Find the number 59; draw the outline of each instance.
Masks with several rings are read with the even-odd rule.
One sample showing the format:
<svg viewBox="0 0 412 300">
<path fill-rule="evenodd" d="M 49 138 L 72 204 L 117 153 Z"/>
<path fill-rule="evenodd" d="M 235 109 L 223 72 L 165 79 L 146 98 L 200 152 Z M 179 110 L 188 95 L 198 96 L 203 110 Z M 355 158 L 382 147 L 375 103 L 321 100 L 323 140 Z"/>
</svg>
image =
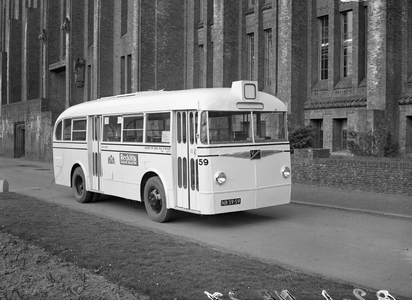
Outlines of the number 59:
<svg viewBox="0 0 412 300">
<path fill-rule="evenodd" d="M 199 166 L 203 166 L 201 165 L 206 166 L 210 163 L 209 162 L 208 159 L 199 159 Z"/>
</svg>

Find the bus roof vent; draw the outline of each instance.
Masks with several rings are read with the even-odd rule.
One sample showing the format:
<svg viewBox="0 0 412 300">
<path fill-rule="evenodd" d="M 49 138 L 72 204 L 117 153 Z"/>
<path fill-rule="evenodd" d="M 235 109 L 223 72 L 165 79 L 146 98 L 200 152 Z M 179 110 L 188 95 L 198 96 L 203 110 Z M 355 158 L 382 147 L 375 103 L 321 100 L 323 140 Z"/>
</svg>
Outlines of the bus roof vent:
<svg viewBox="0 0 412 300">
<path fill-rule="evenodd" d="M 236 93 L 241 97 L 241 101 L 245 101 L 258 100 L 258 85 L 257 81 L 246 81 L 242 80 L 244 81 L 238 81 L 232 82 L 232 85 L 231 90 Z"/>
</svg>

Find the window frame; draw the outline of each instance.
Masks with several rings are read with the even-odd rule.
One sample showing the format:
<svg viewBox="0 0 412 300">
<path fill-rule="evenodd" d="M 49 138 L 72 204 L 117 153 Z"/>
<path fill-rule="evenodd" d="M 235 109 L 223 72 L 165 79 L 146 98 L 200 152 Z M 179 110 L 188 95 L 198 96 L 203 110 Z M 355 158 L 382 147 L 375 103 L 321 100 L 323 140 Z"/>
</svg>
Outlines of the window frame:
<svg viewBox="0 0 412 300">
<path fill-rule="evenodd" d="M 74 118 L 72 119 L 71 132 L 72 130 L 71 136 L 71 140 L 76 142 L 83 141 L 83 142 L 87 141 L 87 118 L 85 117 L 81 117 L 83 118 Z M 75 129 L 75 123 L 77 123 L 78 122 L 84 122 L 85 126 L 84 125 L 84 129 Z M 85 134 L 81 136 L 84 138 L 79 139 L 76 137 L 75 139 L 75 135 L 80 134 L 78 133 L 82 133 Z"/>
<path fill-rule="evenodd" d="M 329 20 L 329 14 L 318 18 L 319 30 L 319 80 L 328 80 L 329 76 Z"/>
<path fill-rule="evenodd" d="M 353 73 L 353 56 L 352 58 L 353 50 L 353 10 L 348 10 L 340 13 L 341 21 L 341 37 L 340 41 L 341 45 L 340 68 L 340 72 L 341 78 L 345 78 L 350 77 Z"/>
</svg>

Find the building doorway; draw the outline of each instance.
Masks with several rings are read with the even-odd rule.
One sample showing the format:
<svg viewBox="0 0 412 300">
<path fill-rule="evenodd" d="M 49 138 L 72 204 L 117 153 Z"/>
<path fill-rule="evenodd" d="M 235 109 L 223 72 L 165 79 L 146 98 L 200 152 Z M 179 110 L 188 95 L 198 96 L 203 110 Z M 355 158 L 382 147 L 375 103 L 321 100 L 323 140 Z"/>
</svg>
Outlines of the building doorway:
<svg viewBox="0 0 412 300">
<path fill-rule="evenodd" d="M 347 150 L 347 119 L 334 119 L 333 121 L 333 125 L 332 150 L 333 152 Z"/>
<path fill-rule="evenodd" d="M 18 122 L 14 124 L 14 158 L 18 158 L 25 157 L 25 123 L 23 122 Z"/>
<path fill-rule="evenodd" d="M 412 116 L 407 116 L 406 119 L 406 132 L 405 155 L 406 153 L 409 157 L 412 153 Z"/>
<path fill-rule="evenodd" d="M 312 141 L 312 146 L 315 148 L 323 148 L 323 119 L 313 119 L 309 121 L 311 125 L 314 129 L 314 135 Z"/>
</svg>

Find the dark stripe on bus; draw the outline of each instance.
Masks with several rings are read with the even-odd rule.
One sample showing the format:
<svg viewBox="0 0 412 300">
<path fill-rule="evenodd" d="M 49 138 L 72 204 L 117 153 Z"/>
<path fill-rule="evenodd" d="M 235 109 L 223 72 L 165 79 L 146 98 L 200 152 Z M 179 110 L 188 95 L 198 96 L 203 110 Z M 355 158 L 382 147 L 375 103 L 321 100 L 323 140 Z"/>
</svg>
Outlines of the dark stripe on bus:
<svg viewBox="0 0 412 300">
<path fill-rule="evenodd" d="M 240 145 L 242 144 L 230 145 L 225 145 L 207 146 L 198 146 L 198 149 L 211 149 L 228 148 L 232 148 L 237 147 L 235 148 L 248 147 L 259 147 L 270 146 L 274 146 L 289 145 L 288 141 L 283 143 L 273 143 L 255 144 L 248 144 Z"/>
<path fill-rule="evenodd" d="M 149 152 L 133 151 L 117 150 L 101 149 L 101 152 L 116 152 L 129 153 L 144 154 L 148 154 L 165 155 L 171 155 L 171 153 L 165 153 L 153 152 Z"/>
</svg>

